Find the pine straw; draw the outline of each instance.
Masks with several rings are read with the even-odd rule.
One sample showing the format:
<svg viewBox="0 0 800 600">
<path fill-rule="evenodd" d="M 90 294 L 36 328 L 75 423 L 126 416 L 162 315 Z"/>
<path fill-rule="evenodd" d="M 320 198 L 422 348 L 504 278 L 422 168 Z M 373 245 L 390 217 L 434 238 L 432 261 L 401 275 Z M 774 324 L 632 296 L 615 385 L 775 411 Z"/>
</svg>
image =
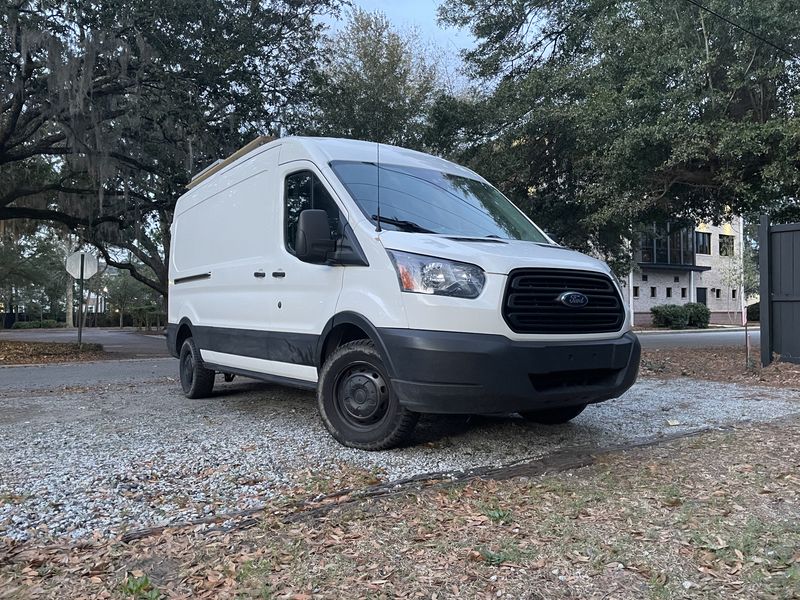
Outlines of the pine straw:
<svg viewBox="0 0 800 600">
<path fill-rule="evenodd" d="M 108 354 L 103 351 L 102 344 L 84 343 L 80 351 L 77 343 L 26 342 L 20 341 L 0 340 L 0 365 L 29 364 L 41 364 L 82 361 L 90 361 L 108 358 Z"/>
<path fill-rule="evenodd" d="M 760 368 L 760 356 L 758 347 L 752 348 L 749 364 L 747 360 L 746 350 L 741 347 L 710 347 L 698 348 L 643 349 L 640 373 L 644 377 L 668 378 L 685 377 L 699 379 L 796 389 L 800 390 L 800 364 L 777 361 L 766 368 Z"/>
<path fill-rule="evenodd" d="M 783 422 L 671 441 L 662 445 L 602 455 L 589 467 L 536 477 L 433 485 L 416 491 L 344 504 L 321 516 L 289 521 L 287 504 L 275 503 L 254 529 L 225 531 L 202 528 L 172 531 L 128 544 L 96 540 L 79 547 L 20 547 L 0 549 L 0 597 L 191 597 L 210 598 L 258 597 L 275 598 L 630 598 L 735 597 L 792 598 L 800 593 L 800 421 Z M 354 481 L 370 479 L 361 473 Z"/>
</svg>

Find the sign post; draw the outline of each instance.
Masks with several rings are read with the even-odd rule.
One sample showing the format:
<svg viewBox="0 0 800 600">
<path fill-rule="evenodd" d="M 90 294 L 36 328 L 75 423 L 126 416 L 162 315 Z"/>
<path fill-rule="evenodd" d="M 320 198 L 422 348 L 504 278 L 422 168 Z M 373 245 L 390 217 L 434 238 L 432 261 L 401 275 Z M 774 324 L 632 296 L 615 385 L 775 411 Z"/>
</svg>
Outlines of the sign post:
<svg viewBox="0 0 800 600">
<path fill-rule="evenodd" d="M 95 255 L 83 252 L 75 252 L 68 257 L 66 261 L 66 270 L 73 278 L 78 279 L 80 283 L 78 325 L 78 337 L 79 351 L 82 346 L 82 332 L 84 321 L 84 280 L 92 277 L 98 272 L 99 268 L 98 260 Z"/>
</svg>

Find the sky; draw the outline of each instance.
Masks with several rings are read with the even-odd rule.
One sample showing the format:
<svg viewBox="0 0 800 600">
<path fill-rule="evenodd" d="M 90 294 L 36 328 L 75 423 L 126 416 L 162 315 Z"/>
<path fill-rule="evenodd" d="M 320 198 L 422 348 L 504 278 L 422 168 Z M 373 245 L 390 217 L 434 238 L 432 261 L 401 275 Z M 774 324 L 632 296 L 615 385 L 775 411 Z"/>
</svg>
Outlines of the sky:
<svg viewBox="0 0 800 600">
<path fill-rule="evenodd" d="M 397 28 L 402 29 L 414 26 L 418 27 L 421 35 L 441 47 L 449 53 L 456 53 L 460 50 L 472 45 L 473 39 L 468 30 L 453 28 L 443 28 L 437 24 L 437 9 L 440 3 L 436 0 L 355 0 L 354 4 L 365 10 L 372 12 L 377 11 L 383 12 L 387 17 Z"/>
</svg>

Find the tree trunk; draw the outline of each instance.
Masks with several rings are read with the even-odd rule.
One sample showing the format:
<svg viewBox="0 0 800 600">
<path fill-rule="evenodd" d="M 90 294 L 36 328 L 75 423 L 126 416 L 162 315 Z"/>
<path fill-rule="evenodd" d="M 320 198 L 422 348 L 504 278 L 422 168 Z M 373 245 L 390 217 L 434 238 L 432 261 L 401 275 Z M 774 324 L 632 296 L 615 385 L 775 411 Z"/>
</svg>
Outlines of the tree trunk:
<svg viewBox="0 0 800 600">
<path fill-rule="evenodd" d="M 74 302 L 73 295 L 73 278 L 69 275 L 67 276 L 66 293 L 66 304 L 65 308 L 66 320 L 66 328 L 74 328 L 73 311 L 74 308 L 73 303 Z"/>
<path fill-rule="evenodd" d="M 123 311 L 124 310 L 120 309 L 119 314 L 119 328 L 122 329 L 123 327 Z"/>
</svg>

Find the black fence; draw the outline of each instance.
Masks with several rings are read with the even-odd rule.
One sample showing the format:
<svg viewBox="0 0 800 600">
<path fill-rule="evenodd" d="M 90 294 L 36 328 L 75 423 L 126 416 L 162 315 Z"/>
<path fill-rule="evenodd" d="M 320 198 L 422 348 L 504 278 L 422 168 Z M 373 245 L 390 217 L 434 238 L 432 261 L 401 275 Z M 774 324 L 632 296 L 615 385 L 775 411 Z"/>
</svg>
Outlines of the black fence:
<svg viewBox="0 0 800 600">
<path fill-rule="evenodd" d="M 766 366 L 772 362 L 774 354 L 780 355 L 781 359 L 789 362 L 800 363 L 800 223 L 779 225 L 771 225 L 767 216 L 762 215 L 760 225 L 760 295 L 761 357 L 762 365 Z"/>
</svg>

